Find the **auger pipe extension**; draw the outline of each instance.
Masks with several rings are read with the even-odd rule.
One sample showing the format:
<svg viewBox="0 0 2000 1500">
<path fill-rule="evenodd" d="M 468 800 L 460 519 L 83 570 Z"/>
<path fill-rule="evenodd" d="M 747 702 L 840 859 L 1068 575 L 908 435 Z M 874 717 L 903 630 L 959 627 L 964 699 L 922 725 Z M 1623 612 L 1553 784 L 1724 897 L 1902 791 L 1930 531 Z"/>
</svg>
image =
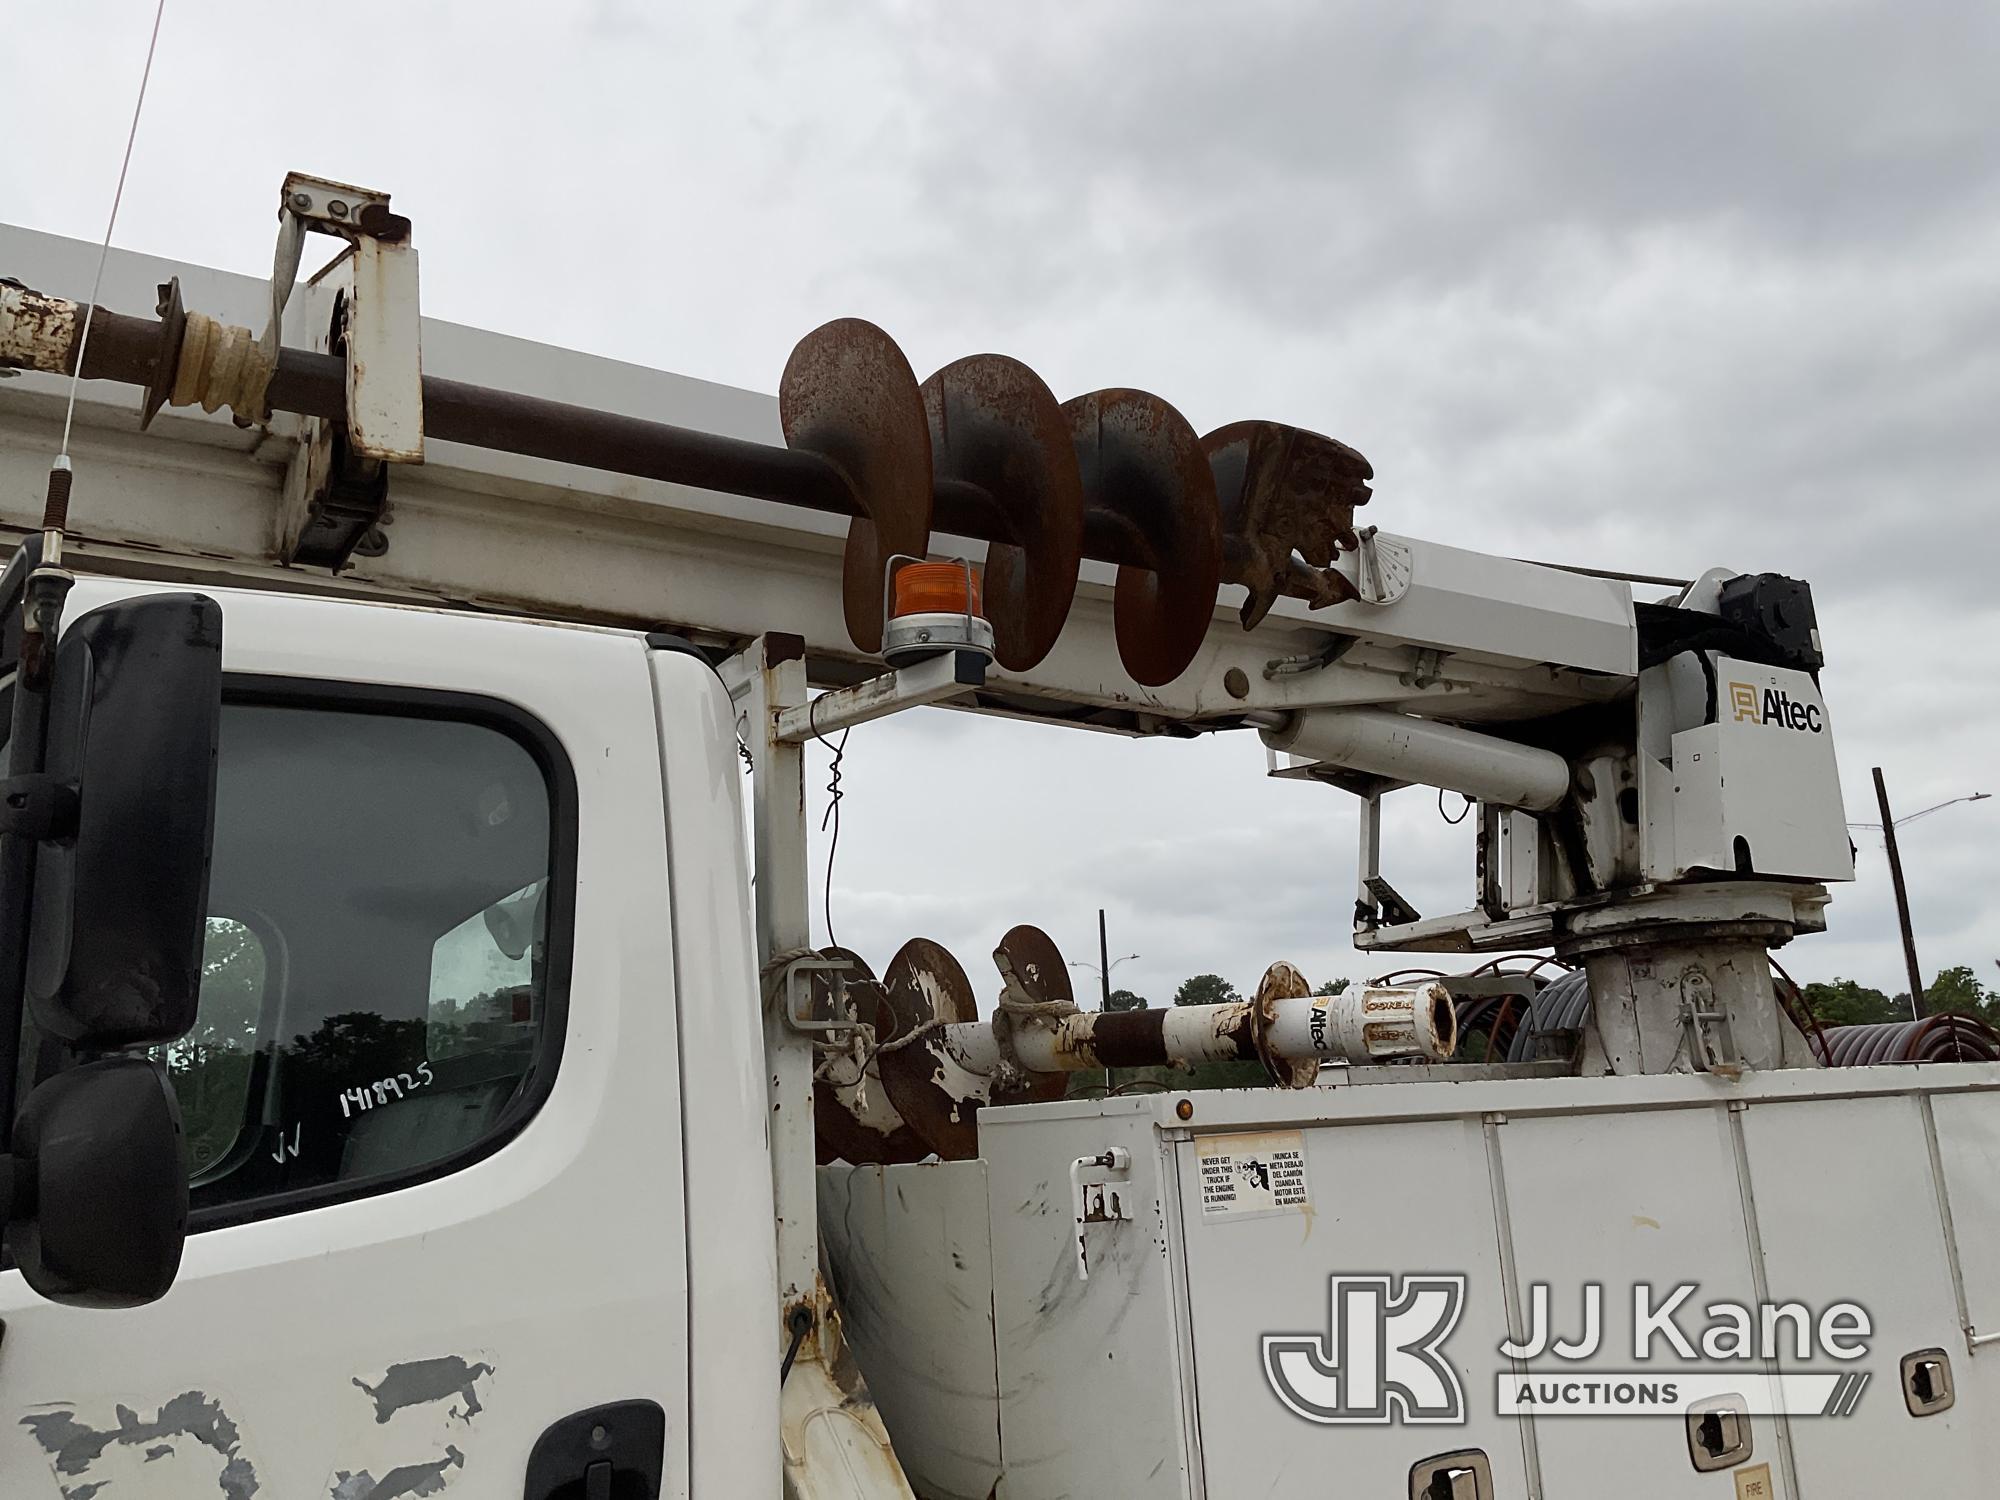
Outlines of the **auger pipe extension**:
<svg viewBox="0 0 2000 1500">
<path fill-rule="evenodd" d="M 428 375 L 422 381 L 425 432 L 435 439 L 784 504 L 847 518 L 865 516 L 846 473 L 819 453 L 770 445 Z M 88 305 L 0 281 L 0 366 L 70 375 Z M 171 391 L 179 352 L 166 319 L 124 315 L 101 307 L 94 312 L 80 377 Z M 269 410 L 339 421 L 346 417 L 346 370 L 341 356 L 281 347 L 264 396 Z M 978 484 L 945 478 L 933 482 L 934 525 L 947 533 L 1010 546 L 1020 541 L 994 497 Z M 1118 566 L 1149 568 L 1154 564 L 1130 534 L 1092 527 L 1084 542 L 1083 557 Z M 1300 578 L 1283 589 L 1295 598 L 1315 597 Z M 237 414 L 261 421 L 266 412 Z"/>
<path fill-rule="evenodd" d="M 1353 987 L 1341 994 L 1278 999 L 1261 1019 L 1254 1001 L 1118 1012 L 1080 1011 L 1046 1024 L 1015 1025 L 1008 1036 L 1017 1064 L 1031 1073 L 1051 1073 L 1260 1059 L 1260 1032 L 1264 1052 L 1278 1060 L 1365 1063 L 1403 1057 L 1439 1062 L 1455 1054 L 1457 1038 L 1454 1002 L 1442 984 Z M 940 1039 L 943 1049 L 967 1072 L 990 1076 L 1002 1066 L 1002 1038 L 990 1022 L 982 1021 L 947 1024 Z"/>
</svg>

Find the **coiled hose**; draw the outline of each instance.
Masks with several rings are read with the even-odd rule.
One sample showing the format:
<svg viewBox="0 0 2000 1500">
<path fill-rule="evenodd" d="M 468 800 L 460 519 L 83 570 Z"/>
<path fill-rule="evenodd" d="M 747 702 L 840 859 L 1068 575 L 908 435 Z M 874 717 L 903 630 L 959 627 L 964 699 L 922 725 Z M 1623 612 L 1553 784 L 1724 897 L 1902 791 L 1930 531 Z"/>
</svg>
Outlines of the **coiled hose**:
<svg viewBox="0 0 2000 1500">
<path fill-rule="evenodd" d="M 1896 1063 L 2000 1062 L 2000 1030 L 1979 1016 L 1963 1013 L 1944 1013 L 1917 1020 L 1815 1028 L 1814 1048 L 1829 1066 L 1854 1067 Z M 1482 997 L 1466 1002 L 1460 1010 L 1460 1035 L 1483 1034 L 1490 1038 L 1489 1057 L 1504 1049 L 1507 1062 L 1532 1062 L 1540 1053 L 1540 1038 L 1566 1038 L 1581 1030 L 1592 1012 L 1592 1001 L 1586 972 L 1579 968 L 1558 978 L 1543 989 L 1524 1015 L 1510 1020 L 1503 1012 L 1504 997 Z"/>
<path fill-rule="evenodd" d="M 1580 1032 L 1591 1011 L 1591 997 L 1586 970 L 1579 968 L 1562 975 L 1545 987 L 1532 1003 L 1526 1022 L 1517 1028 L 1509 1046 L 1507 1060 L 1511 1062 L 1532 1062 L 1539 1054 L 1537 1043 L 1540 1038 Z"/>
<path fill-rule="evenodd" d="M 1944 1013 L 1919 1020 L 1828 1027 L 1825 1032 L 1832 1066 L 1854 1067 L 1888 1063 L 1934 1062 L 2000 1062 L 2000 1031 L 1979 1017 L 1961 1013 Z"/>
</svg>

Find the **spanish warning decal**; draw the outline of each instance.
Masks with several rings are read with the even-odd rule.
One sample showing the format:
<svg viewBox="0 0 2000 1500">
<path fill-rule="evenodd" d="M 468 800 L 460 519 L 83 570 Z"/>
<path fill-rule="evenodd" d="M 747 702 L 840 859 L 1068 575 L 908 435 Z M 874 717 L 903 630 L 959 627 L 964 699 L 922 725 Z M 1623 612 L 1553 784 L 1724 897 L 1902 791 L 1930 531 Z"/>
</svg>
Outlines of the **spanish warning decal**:
<svg viewBox="0 0 2000 1500">
<path fill-rule="evenodd" d="M 1203 1219 L 1252 1216 L 1305 1209 L 1310 1202 L 1304 1158 L 1303 1133 L 1292 1131 L 1199 1137 L 1197 1145 Z"/>
</svg>

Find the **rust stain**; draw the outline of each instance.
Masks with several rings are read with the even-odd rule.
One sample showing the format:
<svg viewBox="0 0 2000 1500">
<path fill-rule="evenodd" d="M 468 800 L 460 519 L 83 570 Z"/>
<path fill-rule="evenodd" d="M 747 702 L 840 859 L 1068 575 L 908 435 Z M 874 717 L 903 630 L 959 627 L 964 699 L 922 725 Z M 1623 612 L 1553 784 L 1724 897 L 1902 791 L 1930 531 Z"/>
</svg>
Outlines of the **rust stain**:
<svg viewBox="0 0 2000 1500">
<path fill-rule="evenodd" d="M 850 638 L 858 649 L 872 655 L 881 648 L 886 568 L 894 555 L 922 558 L 928 553 L 933 491 L 931 438 L 923 397 L 906 357 L 885 331 L 863 319 L 845 318 L 823 325 L 798 342 L 778 385 L 780 420 L 788 447 L 817 454 L 831 462 L 845 478 L 861 513 L 849 525 L 843 565 L 843 610 Z"/>
<path fill-rule="evenodd" d="M 1043 659 L 1057 640 L 1072 603 L 1082 550 L 1084 506 L 1081 473 L 1062 407 L 1030 368 L 1004 355 L 981 354 L 956 361 L 931 376 L 922 386 L 937 480 L 979 487 L 988 496 L 1002 534 L 991 537 L 985 563 L 985 607 L 995 632 L 996 658 L 1008 670 L 1025 671 Z"/>
<path fill-rule="evenodd" d="M 862 1057 L 830 1058 L 815 1079 L 814 1113 L 817 1154 L 821 1165 L 837 1159 L 859 1164 L 911 1163 L 922 1159 L 930 1149 L 903 1121 L 890 1099 L 882 1079 L 878 1055 L 871 1048 Z M 827 948 L 828 956 L 847 959 L 852 966 L 845 979 L 847 998 L 857 1018 L 871 1025 L 877 1042 L 890 1038 L 896 1024 L 885 993 L 865 961 L 850 949 Z M 824 970 L 812 974 L 813 1014 L 830 1015 L 832 1010 L 832 980 Z"/>
<path fill-rule="evenodd" d="M 1180 676 L 1196 658 L 1211 621 L 1222 573 L 1222 530 L 1214 478 L 1195 431 L 1175 408 L 1158 396 L 1129 388 L 1094 391 L 1064 404 L 1083 478 L 1085 535 L 1093 555 L 1114 554 L 1134 559 L 1119 566 L 1114 598 L 1114 632 L 1124 669 L 1143 687 L 1160 687 Z"/>
<path fill-rule="evenodd" d="M 1214 474 L 1225 540 L 1226 578 L 1249 592 L 1239 614 L 1246 631 L 1261 622 L 1280 595 L 1298 596 L 1317 608 L 1358 597 L 1352 582 L 1331 567 L 1339 552 L 1360 549 L 1352 512 L 1370 499 L 1371 464 L 1356 450 L 1330 437 L 1277 422 L 1248 420 L 1216 429 L 1201 440 Z"/>
<path fill-rule="evenodd" d="M 1279 1057 L 1271 1048 L 1268 1033 L 1276 1015 L 1276 1008 L 1280 1000 L 1310 997 L 1311 987 L 1300 970 L 1288 962 L 1280 961 L 1272 964 L 1265 973 L 1251 1002 L 1253 1037 L 1256 1053 L 1271 1078 L 1279 1087 L 1295 1089 L 1310 1087 L 1318 1076 L 1318 1058 L 1290 1059 Z"/>
<path fill-rule="evenodd" d="M 81 308 L 80 304 L 38 292 L 15 282 L 0 282 L 0 367 L 35 370 L 50 373 L 67 373 Z"/>
<path fill-rule="evenodd" d="M 942 1050 L 921 1042 L 879 1054 L 879 1067 L 885 1090 L 899 1115 L 929 1150 L 946 1160 L 967 1160 L 977 1154 L 976 1112 L 984 1100 L 985 1080 L 960 1068 Z M 902 946 L 883 974 L 883 990 L 894 1021 L 893 1041 L 933 1021 L 960 1022 L 977 1020 L 977 1007 L 970 981 L 949 950 L 931 940 L 916 937 Z"/>
</svg>

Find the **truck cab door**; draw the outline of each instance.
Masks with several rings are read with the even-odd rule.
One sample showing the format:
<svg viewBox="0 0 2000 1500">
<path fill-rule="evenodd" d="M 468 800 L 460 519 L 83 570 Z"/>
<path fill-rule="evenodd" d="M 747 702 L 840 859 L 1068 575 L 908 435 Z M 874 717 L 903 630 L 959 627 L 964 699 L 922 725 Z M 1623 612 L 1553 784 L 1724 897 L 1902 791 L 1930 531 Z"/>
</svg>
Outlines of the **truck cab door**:
<svg viewBox="0 0 2000 1500">
<path fill-rule="evenodd" d="M 39 1302 L 12 1269 L 0 1275 L 0 1494 L 77 1500 L 166 1495 L 371 1497 L 523 1494 L 532 1471 L 549 1494 L 617 1477 L 616 1495 L 686 1495 L 689 1437 L 688 1299 L 675 953 L 659 737 L 647 650 L 637 637 L 451 614 L 215 590 L 225 614 L 225 681 L 214 852 L 199 1017 L 191 1033 L 162 1051 L 179 1100 L 192 1176 L 190 1234 L 177 1284 L 156 1304 L 108 1314 Z M 70 613 L 139 589 L 81 581 Z"/>
</svg>

